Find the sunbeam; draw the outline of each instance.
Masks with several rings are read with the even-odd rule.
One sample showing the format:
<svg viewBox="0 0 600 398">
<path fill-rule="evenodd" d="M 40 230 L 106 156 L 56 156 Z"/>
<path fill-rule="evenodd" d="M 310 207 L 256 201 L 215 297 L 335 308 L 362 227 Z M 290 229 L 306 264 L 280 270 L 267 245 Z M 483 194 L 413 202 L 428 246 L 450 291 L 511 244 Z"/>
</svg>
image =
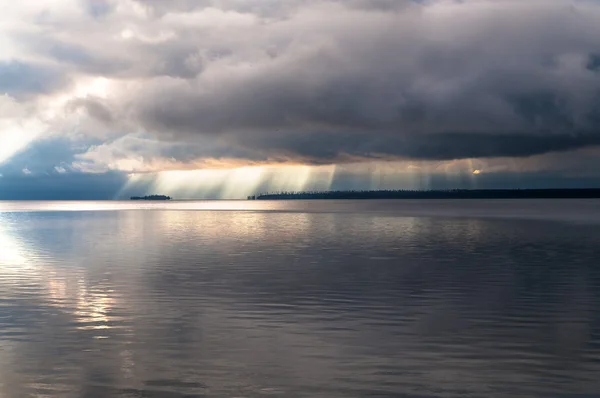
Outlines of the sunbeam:
<svg viewBox="0 0 600 398">
<path fill-rule="evenodd" d="M 277 166 L 247 167 L 232 169 L 217 169 L 158 172 L 160 173 L 131 174 L 127 182 L 115 197 L 121 200 L 129 195 L 135 195 L 157 193 L 170 195 L 178 199 L 243 199 L 248 196 L 270 192 L 313 190 L 324 191 L 331 188 L 334 180 L 336 169 L 335 164 L 326 166 Z"/>
<path fill-rule="evenodd" d="M 0 121 L 0 165 L 7 161 L 15 155 L 27 147 L 31 142 L 37 138 L 39 134 L 43 131 L 43 127 L 42 123 L 35 121 L 31 121 L 24 123 L 18 123 L 11 121 Z"/>
</svg>

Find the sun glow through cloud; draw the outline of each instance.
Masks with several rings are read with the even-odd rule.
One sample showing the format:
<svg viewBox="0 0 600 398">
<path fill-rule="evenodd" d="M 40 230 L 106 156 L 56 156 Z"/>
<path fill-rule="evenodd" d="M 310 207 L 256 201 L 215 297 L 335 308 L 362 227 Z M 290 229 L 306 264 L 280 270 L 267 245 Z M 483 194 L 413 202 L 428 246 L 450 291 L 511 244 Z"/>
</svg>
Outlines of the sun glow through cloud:
<svg viewBox="0 0 600 398">
<path fill-rule="evenodd" d="M 7 161 L 19 152 L 25 149 L 33 142 L 40 137 L 48 128 L 47 122 L 64 114 L 64 107 L 71 100 L 78 98 L 83 98 L 89 96 L 104 98 L 108 96 L 111 90 L 111 81 L 102 77 L 83 79 L 76 84 L 70 92 L 65 93 L 47 98 L 44 102 L 45 106 L 39 114 L 39 118 L 34 118 L 26 120 L 14 119 L 13 113 L 18 113 L 19 109 L 10 110 L 17 106 L 13 98 L 6 96 L 3 99 L 2 106 L 9 109 L 4 109 L 0 110 L 0 123 L 0 165 Z"/>
</svg>

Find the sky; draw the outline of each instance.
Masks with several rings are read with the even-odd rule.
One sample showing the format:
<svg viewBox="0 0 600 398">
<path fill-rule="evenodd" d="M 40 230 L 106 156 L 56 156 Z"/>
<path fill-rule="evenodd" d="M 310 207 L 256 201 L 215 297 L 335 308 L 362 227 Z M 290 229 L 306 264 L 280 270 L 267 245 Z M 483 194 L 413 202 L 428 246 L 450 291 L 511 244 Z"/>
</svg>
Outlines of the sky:
<svg viewBox="0 0 600 398">
<path fill-rule="evenodd" d="M 599 187 L 600 179 L 600 1 L 590 0 L 21 0 L 3 5 L 0 27 L 0 199 L 116 199 L 149 193 L 168 194 L 178 198 L 243 198 L 254 193 L 292 190 Z"/>
</svg>

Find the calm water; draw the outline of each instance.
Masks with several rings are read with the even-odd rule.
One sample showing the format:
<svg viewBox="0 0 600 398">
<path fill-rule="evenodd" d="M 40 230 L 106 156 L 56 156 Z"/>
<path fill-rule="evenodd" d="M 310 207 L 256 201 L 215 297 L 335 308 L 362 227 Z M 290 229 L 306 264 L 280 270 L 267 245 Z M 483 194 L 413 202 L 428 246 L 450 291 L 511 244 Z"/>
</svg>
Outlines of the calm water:
<svg viewBox="0 0 600 398">
<path fill-rule="evenodd" d="M 212 202 L 138 203 L 122 202 L 0 202 L 0 397 L 495 397 L 564 397 L 599 396 L 600 388 L 600 201 L 572 201 Z"/>
</svg>

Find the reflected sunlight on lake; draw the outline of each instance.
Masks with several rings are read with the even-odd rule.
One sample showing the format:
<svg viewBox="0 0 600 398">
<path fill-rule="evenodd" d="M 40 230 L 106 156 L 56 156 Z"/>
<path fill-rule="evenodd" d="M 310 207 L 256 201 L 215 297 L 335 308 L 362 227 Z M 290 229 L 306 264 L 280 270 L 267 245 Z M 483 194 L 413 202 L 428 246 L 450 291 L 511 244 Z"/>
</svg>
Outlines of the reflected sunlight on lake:
<svg viewBox="0 0 600 398">
<path fill-rule="evenodd" d="M 0 396 L 101 397 L 257 397 L 266 395 L 288 397 L 465 397 L 573 397 L 600 392 L 600 317 L 600 283 L 598 221 L 599 201 L 391 201 L 289 202 L 231 201 L 175 202 L 166 203 L 112 202 L 0 202 Z"/>
</svg>

